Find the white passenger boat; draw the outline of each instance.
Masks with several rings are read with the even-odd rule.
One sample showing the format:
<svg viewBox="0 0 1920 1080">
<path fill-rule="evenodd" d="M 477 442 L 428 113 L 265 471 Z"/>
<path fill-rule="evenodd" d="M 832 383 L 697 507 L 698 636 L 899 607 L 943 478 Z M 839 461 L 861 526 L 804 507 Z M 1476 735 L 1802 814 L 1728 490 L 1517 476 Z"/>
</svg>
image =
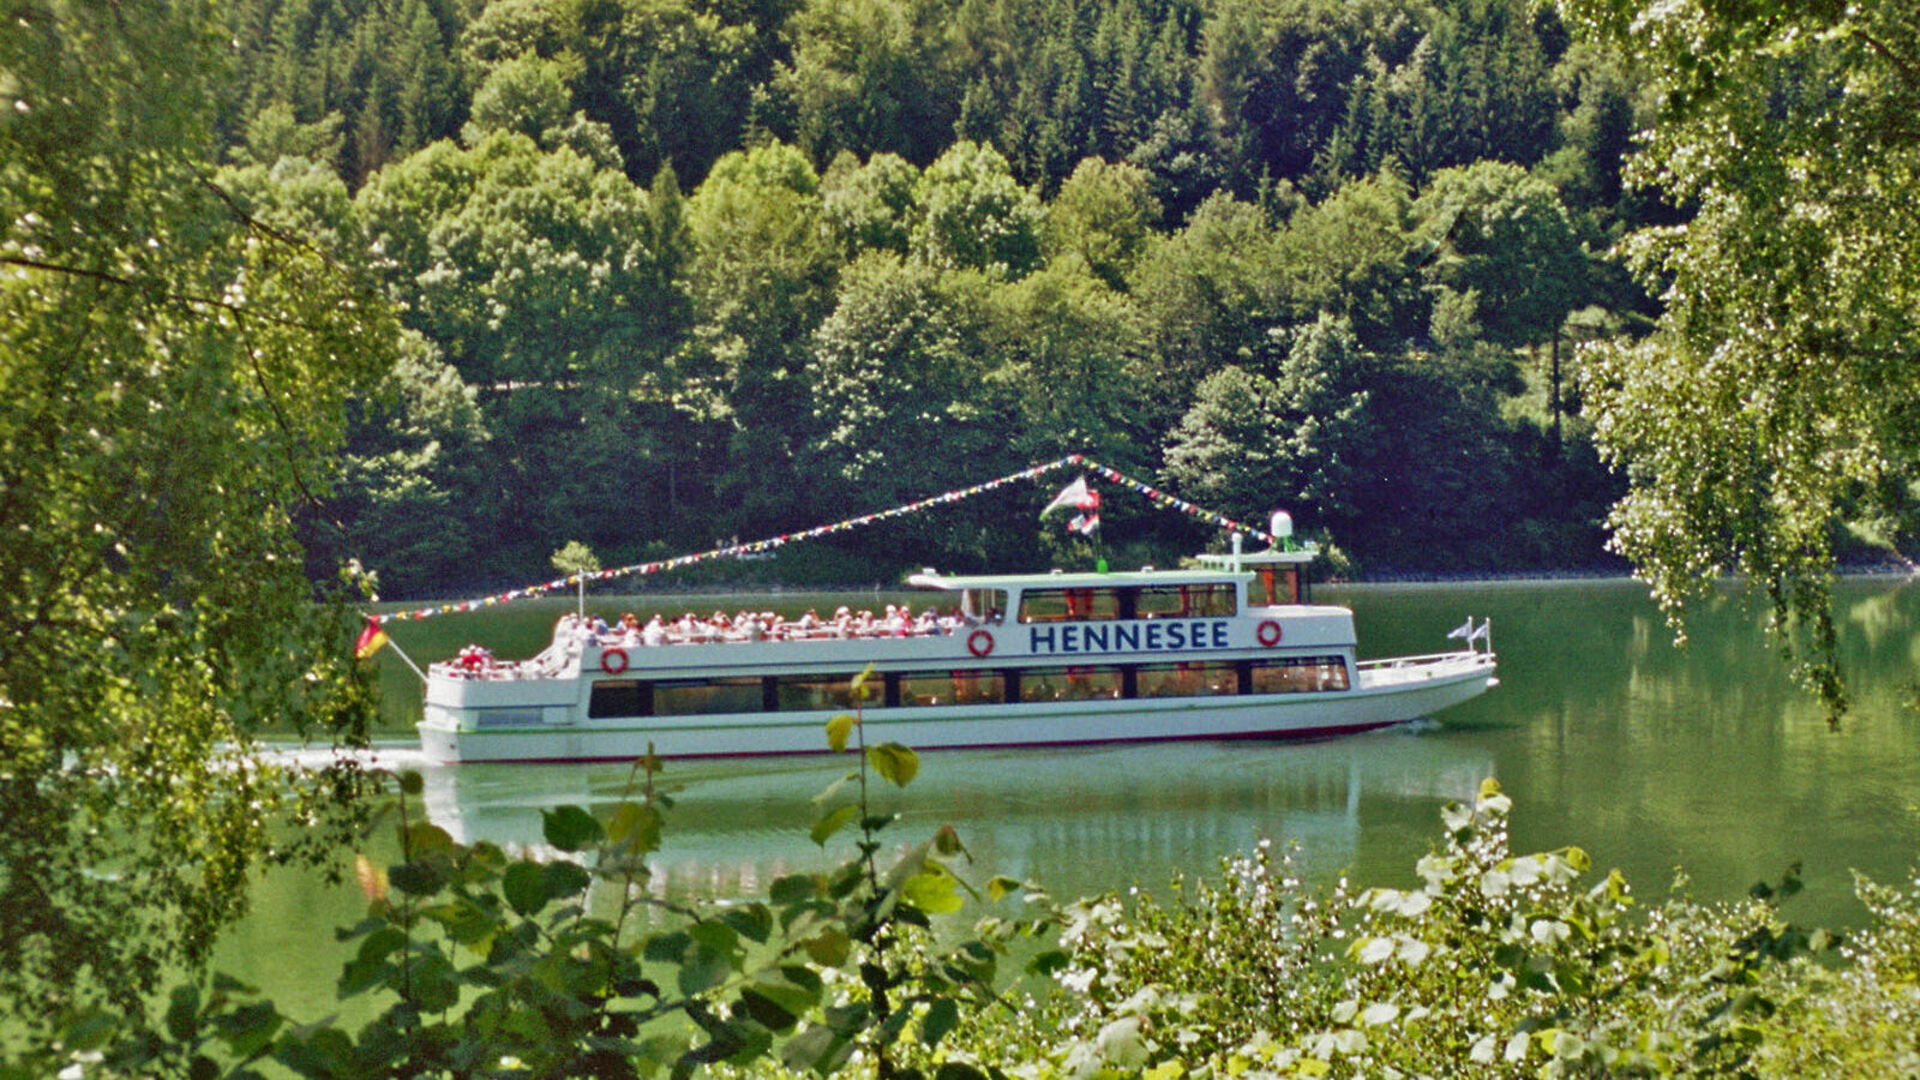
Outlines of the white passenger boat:
<svg viewBox="0 0 1920 1080">
<path fill-rule="evenodd" d="M 861 703 L 867 742 L 896 741 L 918 749 L 1052 745 L 1165 740 L 1303 738 L 1362 731 L 1430 715 L 1496 686 L 1494 653 L 1468 621 L 1464 650 L 1384 660 L 1358 661 L 1353 615 L 1348 608 L 1308 603 L 1300 570 L 1316 553 L 1308 549 L 1202 557 L 1200 569 L 986 576 L 916 573 L 909 584 L 934 591 L 938 614 L 900 615 L 876 628 L 833 619 L 768 625 L 599 628 L 571 618 L 562 621 L 550 646 L 531 660 L 501 663 L 476 650 L 429 668 L 421 734 L 424 753 L 437 762 L 623 759 L 653 751 L 663 757 L 825 752 L 824 723 L 853 708 L 853 676 L 870 665 L 869 699 Z"/>
</svg>

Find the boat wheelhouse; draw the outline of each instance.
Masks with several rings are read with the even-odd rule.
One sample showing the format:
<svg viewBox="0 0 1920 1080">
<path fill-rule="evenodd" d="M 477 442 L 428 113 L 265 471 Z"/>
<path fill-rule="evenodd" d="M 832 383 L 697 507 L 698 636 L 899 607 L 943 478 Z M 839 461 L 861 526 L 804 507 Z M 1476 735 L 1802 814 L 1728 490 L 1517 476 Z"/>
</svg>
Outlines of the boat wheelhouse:
<svg viewBox="0 0 1920 1080">
<path fill-rule="evenodd" d="M 1198 569 L 1011 575 L 914 574 L 908 583 L 932 592 L 938 612 L 896 612 L 887 620 L 864 626 L 846 619 L 603 627 L 563 618 L 551 645 L 532 660 L 500 663 L 476 650 L 429 668 L 421 739 L 426 755 L 439 762 L 623 759 L 652 751 L 664 757 L 825 752 L 825 721 L 854 707 L 854 676 L 870 666 L 863 716 L 869 742 L 895 741 L 919 748 L 1032 746 L 1166 740 L 1303 738 L 1366 730 L 1421 717 L 1470 699 L 1496 684 L 1494 654 L 1468 637 L 1465 650 L 1369 662 L 1359 660 L 1352 612 L 1309 601 L 1300 570 L 1316 553 L 1312 548 L 1204 557 Z"/>
</svg>

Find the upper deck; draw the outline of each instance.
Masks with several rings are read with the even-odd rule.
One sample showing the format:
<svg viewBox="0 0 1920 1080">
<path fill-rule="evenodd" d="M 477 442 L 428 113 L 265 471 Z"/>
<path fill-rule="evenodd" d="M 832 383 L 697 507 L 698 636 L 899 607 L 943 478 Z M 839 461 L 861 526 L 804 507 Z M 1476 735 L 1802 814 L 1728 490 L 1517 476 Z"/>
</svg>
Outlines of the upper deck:
<svg viewBox="0 0 1920 1080">
<path fill-rule="evenodd" d="M 824 618 L 813 610 L 793 620 L 770 611 L 681 617 L 611 625 L 567 616 L 556 626 L 553 643 L 536 658 L 519 662 L 495 660 L 481 649 L 431 667 L 434 676 L 459 681 L 571 679 L 647 671 L 718 675 L 744 671 L 791 670 L 872 662 L 884 668 L 987 658 L 998 664 L 1100 656 L 1179 655 L 1197 659 L 1257 648 L 1349 652 L 1355 643 L 1349 610 L 1306 603 L 1297 569 L 1315 553 L 1296 551 L 1242 557 L 1253 569 L 1230 562 L 1223 568 L 989 575 L 944 575 L 930 569 L 909 577 L 908 584 L 953 598 L 914 610 L 908 605 L 887 605 L 884 614 L 841 608 Z"/>
</svg>

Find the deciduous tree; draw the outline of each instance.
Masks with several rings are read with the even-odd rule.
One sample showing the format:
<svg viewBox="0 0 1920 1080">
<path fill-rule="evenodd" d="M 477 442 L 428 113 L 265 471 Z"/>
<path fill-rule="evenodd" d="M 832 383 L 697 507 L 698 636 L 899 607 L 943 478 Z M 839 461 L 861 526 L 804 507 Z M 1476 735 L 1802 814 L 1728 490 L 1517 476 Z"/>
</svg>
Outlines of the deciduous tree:
<svg viewBox="0 0 1920 1080">
<path fill-rule="evenodd" d="M 304 222 L 261 192 L 282 182 L 262 173 L 252 193 L 212 173 L 211 115 L 227 52 L 209 6 L 142 0 L 111 5 L 25 0 L 0 23 L 0 348 L 0 725 L 0 967 L 9 1016 L 53 1022 L 76 1001 L 107 998 L 136 1011 L 164 967 L 203 958 L 216 930 L 244 910 L 247 878 L 264 862 L 314 850 L 323 809 L 352 786 L 349 774 L 293 775 L 261 758 L 258 737 L 268 728 L 350 740 L 363 736 L 370 703 L 347 655 L 353 616 L 316 603 L 291 518 L 323 497 L 342 438 L 344 401 L 391 363 L 395 328 L 378 293 L 345 252 L 294 231 Z"/>
</svg>

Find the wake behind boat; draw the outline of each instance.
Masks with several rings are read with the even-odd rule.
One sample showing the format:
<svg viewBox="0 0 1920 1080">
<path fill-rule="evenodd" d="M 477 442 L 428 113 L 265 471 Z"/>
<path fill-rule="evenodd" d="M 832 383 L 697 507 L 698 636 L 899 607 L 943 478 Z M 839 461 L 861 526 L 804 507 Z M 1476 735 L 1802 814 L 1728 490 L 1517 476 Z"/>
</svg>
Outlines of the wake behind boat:
<svg viewBox="0 0 1920 1080">
<path fill-rule="evenodd" d="M 930 607 L 864 622 L 848 617 L 712 619 L 611 627 L 570 616 L 560 621 L 551 644 L 532 660 L 502 662 L 477 649 L 429 668 L 421 740 L 426 755 L 437 762 L 623 759 L 653 751 L 667 757 L 824 752 L 826 720 L 854 708 L 853 677 L 870 666 L 869 698 L 861 703 L 868 742 L 894 741 L 918 748 L 1034 746 L 1168 740 L 1312 737 L 1367 730 L 1421 717 L 1470 699 L 1497 684 L 1492 647 L 1476 648 L 1487 628 L 1464 627 L 1465 650 L 1360 662 L 1352 612 L 1309 602 L 1300 570 L 1317 554 L 1311 548 L 1201 557 L 1198 569 L 975 576 L 916 573 L 908 583 L 931 591 Z"/>
</svg>

